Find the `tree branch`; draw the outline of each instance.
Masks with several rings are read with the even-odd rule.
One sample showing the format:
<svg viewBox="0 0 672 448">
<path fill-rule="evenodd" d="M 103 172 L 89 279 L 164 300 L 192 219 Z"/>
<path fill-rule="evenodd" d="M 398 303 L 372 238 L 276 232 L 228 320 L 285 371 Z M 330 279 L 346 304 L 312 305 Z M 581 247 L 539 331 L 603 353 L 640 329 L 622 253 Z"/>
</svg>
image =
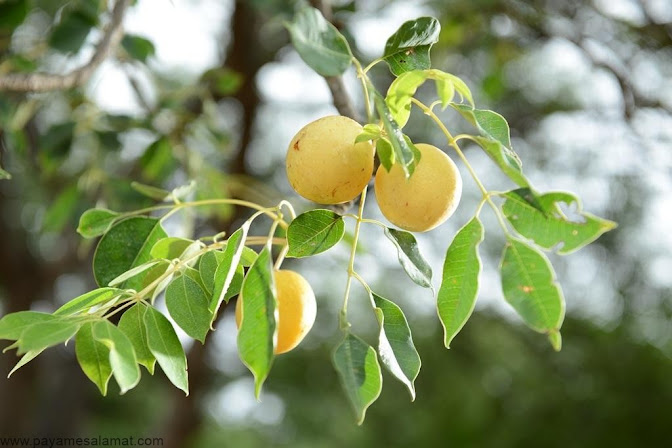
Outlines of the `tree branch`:
<svg viewBox="0 0 672 448">
<path fill-rule="evenodd" d="M 117 0 L 113 7 L 110 21 L 91 59 L 84 65 L 64 75 L 43 73 L 13 74 L 0 77 L 0 91 L 33 92 L 41 92 L 70 89 L 84 84 L 108 56 L 119 44 L 123 35 L 122 23 L 125 12 L 132 0 Z"/>
</svg>

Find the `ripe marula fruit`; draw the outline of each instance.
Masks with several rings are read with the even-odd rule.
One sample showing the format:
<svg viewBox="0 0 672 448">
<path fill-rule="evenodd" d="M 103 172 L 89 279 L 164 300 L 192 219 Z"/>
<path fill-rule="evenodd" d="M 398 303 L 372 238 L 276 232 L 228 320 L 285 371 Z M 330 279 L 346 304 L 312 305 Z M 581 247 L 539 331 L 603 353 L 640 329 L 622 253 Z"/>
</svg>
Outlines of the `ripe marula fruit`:
<svg viewBox="0 0 672 448">
<path fill-rule="evenodd" d="M 290 351 L 300 343 L 313 326 L 316 316 L 316 300 L 310 284 L 299 274 L 290 270 L 276 270 L 273 275 L 277 294 L 277 342 L 274 354 L 280 354 Z M 235 313 L 236 323 L 239 329 L 243 316 L 242 304 L 244 300 L 241 293 L 237 301 Z"/>
<path fill-rule="evenodd" d="M 422 232 L 430 230 L 441 224 L 451 216 L 459 204 L 462 191 L 462 181 L 458 169 L 452 160 L 443 151 L 429 144 L 415 144 L 422 155 L 411 178 L 406 179 L 401 165 L 395 164 L 388 173 L 382 165 L 377 171 L 375 179 L 375 194 L 379 207 L 383 214 L 390 222 L 403 229 L 415 232 Z"/>
<path fill-rule="evenodd" d="M 286 168 L 289 181 L 294 190 L 302 197 L 321 204 L 335 204 L 349 201 L 359 195 L 372 176 L 374 159 L 374 146 L 370 141 L 355 143 L 355 138 L 362 132 L 362 126 L 352 119 L 342 116 L 326 116 L 306 125 L 294 136 L 288 148 L 286 160 Z"/>
</svg>

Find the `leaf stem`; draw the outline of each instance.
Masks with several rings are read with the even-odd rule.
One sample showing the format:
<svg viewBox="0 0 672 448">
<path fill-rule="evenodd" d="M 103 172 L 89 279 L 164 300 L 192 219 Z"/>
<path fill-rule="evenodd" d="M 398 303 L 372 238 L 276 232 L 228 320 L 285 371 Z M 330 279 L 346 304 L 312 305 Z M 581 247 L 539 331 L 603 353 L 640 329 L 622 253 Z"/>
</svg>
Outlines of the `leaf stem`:
<svg viewBox="0 0 672 448">
<path fill-rule="evenodd" d="M 347 309 L 349 298 L 352 281 L 352 278 L 357 275 L 354 270 L 354 266 L 356 253 L 360 231 L 361 224 L 363 220 L 363 214 L 367 190 L 368 187 L 364 187 L 360 197 L 360 201 L 358 211 L 351 251 L 347 272 L 347 279 L 343 303 L 339 318 L 339 326 L 342 331 L 347 332 L 350 326 L 347 317 Z"/>
<path fill-rule="evenodd" d="M 464 164 L 481 192 L 484 200 L 490 205 L 493 210 L 502 229 L 507 236 L 511 236 L 511 235 L 501 214 L 499 209 L 490 197 L 490 194 L 478 177 L 476 173 L 457 143 L 457 139 L 453 136 L 436 114 L 428 107 L 420 101 L 415 98 L 411 98 L 412 103 L 418 107 L 436 123 L 445 136 L 449 145 L 453 147 Z M 470 135 L 462 134 L 457 137 L 466 138 L 472 138 Z"/>
<path fill-rule="evenodd" d="M 361 83 L 364 96 L 367 119 L 368 124 L 373 122 L 373 117 L 368 87 L 369 80 L 365 70 L 362 68 L 361 64 L 357 59 L 353 57 L 352 60 L 356 68 L 357 72 L 357 76 Z"/>
<path fill-rule="evenodd" d="M 363 73 L 367 75 L 368 71 L 380 62 L 384 61 L 383 60 L 382 58 L 378 58 L 374 60 L 363 69 Z"/>
</svg>

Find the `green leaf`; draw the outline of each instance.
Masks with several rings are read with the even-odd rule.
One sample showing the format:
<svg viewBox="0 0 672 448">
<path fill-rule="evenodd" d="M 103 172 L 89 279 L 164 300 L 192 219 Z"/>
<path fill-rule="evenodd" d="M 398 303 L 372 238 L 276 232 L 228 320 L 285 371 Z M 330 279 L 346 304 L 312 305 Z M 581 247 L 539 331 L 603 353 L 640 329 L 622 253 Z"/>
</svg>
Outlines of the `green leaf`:
<svg viewBox="0 0 672 448">
<path fill-rule="evenodd" d="M 428 76 L 428 72 L 421 70 L 412 70 L 404 73 L 394 80 L 388 89 L 385 100 L 394 119 L 402 129 L 406 124 L 410 116 L 412 104 L 411 100 L 414 96 L 419 86 L 423 84 Z"/>
<path fill-rule="evenodd" d="M 188 385 L 187 362 L 186 357 L 182 346 L 170 321 L 151 305 L 145 312 L 144 316 L 144 320 L 147 331 L 147 340 L 149 349 L 156 359 L 159 365 L 173 385 L 182 390 L 188 395 L 189 391 Z"/>
<path fill-rule="evenodd" d="M 167 190 L 153 186 L 144 184 L 139 182 L 133 181 L 131 184 L 131 188 L 146 197 L 159 201 L 166 201 L 171 199 L 171 192 Z"/>
<path fill-rule="evenodd" d="M 241 88 L 244 83 L 244 76 L 240 73 L 229 68 L 223 67 L 218 67 L 220 68 L 210 69 L 204 73 L 201 78 L 201 83 L 207 84 L 208 89 L 222 96 L 227 96 L 235 94 Z"/>
<path fill-rule="evenodd" d="M 242 293 L 239 298 L 242 302 L 242 320 L 238 334 L 237 341 L 240 358 L 253 374 L 255 379 L 255 396 L 259 399 L 261 388 L 269 373 L 274 359 L 274 349 L 276 334 L 276 291 L 272 272 L 273 268 L 270 248 L 266 245 L 250 268 L 243 282 Z"/>
<path fill-rule="evenodd" d="M 388 239 L 393 242 L 397 249 L 399 262 L 408 275 L 414 282 L 420 286 L 433 289 L 432 281 L 432 268 L 419 251 L 417 241 L 411 233 L 406 231 L 389 228 L 385 228 L 384 232 Z"/>
<path fill-rule="evenodd" d="M 482 147 L 486 153 L 509 178 L 518 185 L 522 187 L 530 187 L 530 183 L 524 175 L 522 171 L 522 164 L 517 154 L 512 150 L 503 145 L 498 141 L 483 137 L 474 137 L 474 141 Z"/>
<path fill-rule="evenodd" d="M 333 356 L 333 361 L 347 395 L 356 413 L 358 426 L 363 423 L 367 409 L 379 396 L 382 389 L 382 374 L 375 350 L 365 342 L 356 336 L 348 333 L 336 349 Z"/>
<path fill-rule="evenodd" d="M 125 272 L 109 282 L 108 285 L 112 287 L 116 286 L 124 282 L 129 279 L 134 277 L 144 272 L 149 270 L 158 264 L 164 262 L 163 260 L 152 260 L 147 262 L 133 268 Z"/>
<path fill-rule="evenodd" d="M 365 124 L 362 131 L 355 139 L 355 143 L 365 142 L 366 141 L 375 140 L 381 137 L 382 129 L 376 124 Z"/>
<path fill-rule="evenodd" d="M 172 281 L 166 290 L 165 298 L 166 300 L 166 306 L 170 315 L 178 326 L 184 330 L 191 337 L 204 343 L 206 335 L 209 329 L 212 318 L 212 314 L 208 307 L 209 302 L 204 291 L 199 284 L 187 275 L 182 275 Z"/>
<path fill-rule="evenodd" d="M 109 362 L 112 368 L 113 375 L 120 388 L 120 393 L 124 394 L 129 390 L 135 387 L 140 382 L 140 374 L 134 349 L 132 343 L 124 333 L 118 328 L 107 320 L 103 320 L 93 324 L 93 337 L 98 341 L 105 345 L 109 350 Z"/>
<path fill-rule="evenodd" d="M 57 319 L 38 323 L 28 326 L 21 334 L 20 338 L 17 342 L 18 347 L 17 354 L 24 354 L 30 351 L 36 351 L 48 348 L 57 345 L 66 341 L 73 337 L 81 326 L 81 322 Z"/>
<path fill-rule="evenodd" d="M 199 287 L 203 290 L 207 297 L 211 291 L 208 291 L 203 282 L 199 271 L 191 267 L 188 266 L 182 269 L 182 274 L 190 278 L 197 283 Z"/>
<path fill-rule="evenodd" d="M 203 284 L 206 293 L 211 294 L 214 289 L 214 280 L 216 271 L 223 257 L 223 253 L 219 251 L 209 251 L 200 257 L 198 269 L 200 274 L 202 284 Z"/>
<path fill-rule="evenodd" d="M 12 369 L 7 376 L 9 379 L 13 374 L 15 372 L 19 369 L 27 364 L 41 354 L 45 349 L 40 350 L 30 351 L 23 355 L 22 357 Z"/>
<path fill-rule="evenodd" d="M 80 218 L 79 224 L 77 230 L 80 235 L 85 238 L 93 238 L 104 234 L 111 227 L 115 220 L 119 217 L 119 213 L 104 209 L 91 209 L 84 212 Z"/>
<path fill-rule="evenodd" d="M 391 143 L 388 139 L 384 138 L 380 138 L 376 143 L 376 151 L 381 164 L 385 170 L 389 172 L 395 162 L 395 156 L 393 148 Z"/>
<path fill-rule="evenodd" d="M 284 23 L 290 34 L 291 40 L 294 47 L 306 64 L 322 76 L 336 76 L 345 72 L 351 64 L 352 55 L 346 39 L 332 24 L 327 21 L 317 9 L 310 7 L 304 7 L 297 12 L 292 23 Z"/>
<path fill-rule="evenodd" d="M 458 111 L 463 117 L 479 130 L 482 135 L 487 138 L 498 142 L 507 148 L 512 148 L 510 137 L 510 130 L 507 121 L 502 115 L 490 110 L 485 110 L 475 109 L 467 105 L 457 104 L 452 104 L 452 107 Z"/>
<path fill-rule="evenodd" d="M 83 11 L 77 10 L 70 13 L 66 13 L 58 24 L 54 27 L 49 40 L 49 45 L 58 51 L 66 53 L 79 51 L 85 42 L 92 28 L 96 26 L 96 20 Z"/>
<path fill-rule="evenodd" d="M 473 108 L 474 104 L 473 96 L 467 84 L 460 78 L 452 74 L 436 69 L 427 70 L 428 78 L 435 80 L 437 89 L 437 94 L 442 102 L 442 106 L 444 109 L 451 103 L 455 90 L 459 93 L 463 100 L 466 99 Z"/>
<path fill-rule="evenodd" d="M 121 43 L 123 48 L 129 55 L 131 57 L 144 63 L 147 62 L 147 59 L 155 54 L 155 46 L 150 40 L 136 35 L 126 34 L 123 38 Z"/>
<path fill-rule="evenodd" d="M 4 316 L 0 320 L 0 340 L 18 340 L 24 331 L 33 325 L 47 322 L 55 320 L 54 316 L 46 313 L 31 311 L 21 311 L 19 312 L 11 313 Z"/>
<path fill-rule="evenodd" d="M 157 241 L 167 236 L 161 225 L 160 220 L 148 217 L 132 217 L 116 223 L 101 239 L 95 251 L 93 262 L 94 277 L 99 286 L 106 286 L 114 279 L 128 270 L 149 261 L 151 257 L 150 250 Z M 142 278 L 132 278 L 123 285 L 123 288 L 140 290 L 142 286 Z"/>
<path fill-rule="evenodd" d="M 575 195 L 565 192 L 550 192 L 536 197 L 544 211 L 549 209 L 549 213 L 544 213 L 530 204 L 526 198 L 530 189 L 519 189 L 508 192 L 503 195 L 506 199 L 501 209 L 505 216 L 519 234 L 533 240 L 538 245 L 546 249 L 550 249 L 562 243 L 562 246 L 556 251 L 560 254 L 567 254 L 577 250 L 594 241 L 602 234 L 615 228 L 617 224 L 582 211 L 580 201 Z M 577 213 L 581 216 L 581 221 L 572 221 L 566 218 L 559 207 L 560 202 L 569 205 L 576 204 Z"/>
<path fill-rule="evenodd" d="M 395 163 L 400 163 L 407 178 L 411 176 L 415 168 L 414 154 L 407 142 L 399 126 L 394 119 L 385 101 L 377 92 L 374 96 L 374 102 L 379 115 L 383 123 L 383 126 L 392 147 L 395 158 Z"/>
<path fill-rule="evenodd" d="M 322 209 L 316 209 L 301 214 L 294 219 L 290 224 L 287 230 L 287 236 L 289 247 L 288 256 L 300 258 L 315 255 L 327 251 L 338 243 L 342 238 L 345 230 L 345 226 L 342 216 L 330 210 Z"/>
<path fill-rule="evenodd" d="M 147 337 L 147 329 L 144 320 L 144 315 L 146 311 L 146 307 L 139 303 L 137 303 L 124 312 L 118 324 L 118 328 L 125 334 L 132 343 L 136 356 L 137 362 L 145 367 L 153 376 L 156 359 L 149 349 Z"/>
<path fill-rule="evenodd" d="M 243 249 L 249 228 L 249 222 L 246 222 L 229 237 L 223 253 L 222 259 L 217 268 L 214 279 L 213 295 L 211 299 L 209 309 L 212 314 L 211 319 L 212 324 L 217 316 L 222 301 L 226 300 L 226 294 L 231 284 L 242 255 Z"/>
<path fill-rule="evenodd" d="M 509 302 L 529 327 L 536 331 L 548 334 L 558 332 L 564 319 L 565 309 L 565 304 L 562 292 L 550 263 L 543 253 L 524 242 L 509 237 L 503 253 L 500 267 L 501 273 L 502 288 L 505 299 Z"/>
<path fill-rule="evenodd" d="M 104 287 L 90 291 L 71 300 L 56 310 L 53 314 L 65 316 L 77 314 L 84 311 L 88 311 L 92 307 L 96 305 L 106 303 L 120 296 L 125 293 L 125 291 L 117 288 Z"/>
<path fill-rule="evenodd" d="M 176 237 L 170 237 L 161 239 L 154 244 L 150 251 L 150 257 L 157 259 L 165 259 L 170 260 L 179 258 L 190 245 L 194 242 L 193 240 Z"/>
<path fill-rule="evenodd" d="M 438 41 L 440 32 L 440 24 L 437 19 L 430 17 L 420 17 L 420 18 L 406 22 L 387 40 L 383 56 L 383 58 L 388 64 L 392 73 L 398 77 L 405 72 L 418 69 L 429 69 L 431 65 L 429 53 L 431 46 Z"/>
<path fill-rule="evenodd" d="M 484 229 L 478 217 L 474 217 L 458 231 L 447 251 L 443 267 L 443 277 L 437 300 L 437 309 L 438 315 L 444 329 L 444 343 L 446 348 L 450 348 L 450 343 L 463 327 L 471 315 L 475 306 L 479 284 L 479 276 L 482 268 L 478 248 L 484 237 Z"/>
<path fill-rule="evenodd" d="M 244 279 L 244 270 L 242 265 L 239 265 L 236 270 L 233 278 L 224 298 L 224 300 L 228 302 L 231 298 L 239 294 L 241 290 Z"/>
<path fill-rule="evenodd" d="M 375 312 L 380 325 L 378 352 L 385 367 L 408 388 L 413 402 L 416 398 L 414 382 L 420 370 L 421 364 L 420 357 L 414 345 L 410 328 L 401 308 L 394 303 L 372 292 L 372 297 L 375 303 Z"/>
<path fill-rule="evenodd" d="M 84 373 L 98 388 L 103 396 L 107 395 L 108 384 L 112 374 L 112 368 L 110 363 L 109 348 L 104 344 L 94 338 L 93 331 L 94 323 L 88 322 L 81 327 L 77 333 L 75 339 L 75 347 L 76 357 Z"/>
<path fill-rule="evenodd" d="M 11 174 L 0 167 L 0 180 L 9 180 L 12 178 Z"/>
</svg>

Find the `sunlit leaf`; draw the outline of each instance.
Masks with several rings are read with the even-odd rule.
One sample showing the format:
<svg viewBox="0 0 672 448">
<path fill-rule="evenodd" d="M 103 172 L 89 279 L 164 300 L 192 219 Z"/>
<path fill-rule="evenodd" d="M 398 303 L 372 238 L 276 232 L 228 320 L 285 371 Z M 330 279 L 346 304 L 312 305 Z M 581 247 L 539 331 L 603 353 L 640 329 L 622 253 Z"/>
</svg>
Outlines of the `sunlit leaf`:
<svg viewBox="0 0 672 448">
<path fill-rule="evenodd" d="M 253 374 L 255 379 L 255 394 L 258 400 L 261 388 L 269 373 L 274 359 L 274 350 L 276 335 L 276 291 L 272 273 L 273 269 L 270 248 L 266 245 L 250 268 L 243 282 L 242 293 L 238 300 L 242 300 L 242 320 L 238 334 L 237 341 L 240 358 Z"/>
<path fill-rule="evenodd" d="M 417 241 L 413 235 L 409 232 L 401 230 L 389 228 L 385 228 L 384 234 L 393 242 L 397 249 L 399 262 L 411 279 L 417 284 L 426 288 L 433 288 L 431 280 L 432 278 L 432 270 L 429 264 L 419 251 Z"/>
<path fill-rule="evenodd" d="M 401 308 L 394 303 L 372 292 L 372 297 L 376 306 L 375 310 L 380 326 L 378 352 L 385 367 L 399 380 L 407 387 L 411 395 L 411 399 L 415 401 L 415 387 L 414 382 L 418 375 L 421 365 L 420 357 L 414 345 L 410 328 Z"/>
<path fill-rule="evenodd" d="M 395 162 L 395 156 L 394 151 L 391 144 L 389 140 L 385 138 L 379 138 L 376 143 L 376 152 L 381 164 L 385 170 L 389 172 Z"/>
<path fill-rule="evenodd" d="M 287 232 L 287 236 L 289 247 L 288 256 L 293 257 L 306 257 L 318 254 L 327 251 L 339 242 L 342 238 L 344 233 L 345 227 L 342 216 L 330 210 L 322 209 L 316 209 L 303 213 L 295 218 L 290 224 Z"/>
<path fill-rule="evenodd" d="M 213 294 L 210 302 L 209 309 L 212 314 L 212 323 L 217 315 L 222 302 L 227 299 L 227 292 L 232 283 L 234 276 L 242 255 L 245 242 L 249 228 L 249 224 L 245 223 L 230 236 L 224 249 L 222 259 L 215 272 Z"/>
<path fill-rule="evenodd" d="M 75 351 L 77 360 L 86 376 L 97 386 L 103 396 L 107 396 L 107 391 L 109 380 L 112 375 L 112 368 L 110 364 L 109 354 L 110 350 L 106 345 L 94 338 L 93 331 L 94 323 L 89 322 L 83 325 L 76 334 L 75 341 Z"/>
<path fill-rule="evenodd" d="M 548 334 L 557 333 L 564 319 L 565 311 L 565 303 L 561 288 L 557 282 L 555 274 L 549 261 L 543 253 L 524 242 L 515 239 L 509 238 L 504 250 L 500 267 L 501 273 L 502 288 L 505 299 L 509 302 L 529 327 L 536 331 Z M 559 336 L 553 336 L 553 340 L 557 341 Z"/>
<path fill-rule="evenodd" d="M 103 320 L 93 324 L 93 337 L 98 341 L 105 345 L 109 350 L 109 363 L 112 368 L 112 373 L 120 388 L 120 393 L 124 394 L 129 390 L 135 387 L 140 382 L 140 374 L 134 349 L 132 343 L 121 330 L 107 320 Z"/>
<path fill-rule="evenodd" d="M 150 251 L 150 254 L 152 258 L 172 260 L 171 259 L 179 258 L 184 252 L 194 241 L 189 239 L 174 237 L 162 238 L 154 244 Z"/>
<path fill-rule="evenodd" d="M 62 343 L 73 337 L 81 326 L 81 322 L 66 319 L 56 318 L 56 319 L 38 323 L 29 326 L 21 333 L 20 338 L 17 342 L 18 347 L 17 354 L 24 354 L 31 351 L 39 351 Z"/>
<path fill-rule="evenodd" d="M 476 301 L 479 284 L 479 277 L 481 270 L 481 262 L 478 251 L 478 247 L 485 237 L 483 227 L 478 217 L 474 217 L 458 231 L 447 251 L 443 268 L 443 279 L 437 298 L 437 311 L 444 330 L 444 343 L 446 348 L 450 348 L 450 343 L 459 332 L 472 314 Z"/>
<path fill-rule="evenodd" d="M 95 289 L 73 299 L 66 303 L 54 312 L 54 315 L 64 315 L 62 316 L 73 315 L 85 311 L 87 311 L 94 306 L 108 302 L 124 294 L 124 290 L 116 288 L 104 287 Z"/>
<path fill-rule="evenodd" d="M 382 374 L 375 350 L 365 342 L 356 336 L 348 333 L 336 349 L 333 356 L 333 361 L 347 395 L 356 413 L 357 422 L 360 426 L 364 421 L 367 408 L 378 398 L 382 389 Z"/>
<path fill-rule="evenodd" d="M 147 340 L 149 349 L 156 359 L 159 365 L 173 385 L 184 391 L 187 396 L 189 394 L 186 356 L 173 327 L 169 320 L 153 307 L 149 306 L 144 315 L 144 320 L 147 331 Z"/>
<path fill-rule="evenodd" d="M 146 308 L 143 304 L 137 303 L 124 312 L 118 324 L 118 328 L 126 335 L 133 345 L 138 363 L 146 367 L 150 374 L 154 373 L 156 359 L 149 349 L 147 337 L 147 331 L 144 319 Z"/>
<path fill-rule="evenodd" d="M 437 19 L 430 17 L 421 17 L 419 18 L 405 22 L 386 42 L 383 58 L 388 64 L 392 73 L 397 76 L 411 70 L 424 69 L 429 69 L 431 65 L 429 53 L 431 47 L 434 43 L 438 42 L 440 30 L 440 25 Z"/>
<path fill-rule="evenodd" d="M 518 185 L 522 187 L 530 187 L 529 181 L 522 172 L 522 164 L 517 154 L 512 150 L 508 148 L 498 141 L 484 137 L 475 137 L 474 139 L 483 149 L 486 153 L 509 178 Z"/>
<path fill-rule="evenodd" d="M 336 76 L 342 74 L 351 65 L 352 55 L 347 41 L 335 27 L 325 19 L 317 9 L 310 7 L 304 7 L 297 12 L 293 22 L 284 24 L 289 31 L 292 43 L 304 62 L 322 76 Z"/>
<path fill-rule="evenodd" d="M 409 146 L 399 126 L 394 119 L 385 101 L 379 94 L 374 94 L 374 102 L 379 115 L 383 123 L 384 128 L 393 150 L 395 157 L 395 162 L 400 164 L 407 178 L 414 172 L 416 162 L 414 158 L 413 152 Z"/>
<path fill-rule="evenodd" d="M 31 311 L 18 311 L 20 312 L 11 313 L 4 316 L 0 320 L 0 340 L 18 340 L 23 332 L 30 327 L 35 324 L 58 320 L 51 315 L 46 313 Z"/>
<path fill-rule="evenodd" d="M 85 238 L 93 238 L 104 234 L 111 227 L 113 223 L 118 217 L 119 213 L 104 209 L 91 209 L 84 212 L 80 218 L 79 224 L 77 230 L 78 233 Z"/>
<path fill-rule="evenodd" d="M 411 110 L 411 98 L 413 98 L 419 86 L 423 84 L 428 76 L 428 72 L 421 70 L 413 70 L 404 73 L 394 80 L 388 89 L 385 100 L 393 117 L 399 126 L 403 128 L 406 124 L 409 118 Z"/>
<path fill-rule="evenodd" d="M 512 148 L 510 137 L 510 130 L 506 119 L 501 115 L 496 112 L 489 110 L 485 110 L 475 109 L 467 105 L 457 104 L 452 104 L 453 108 L 457 110 L 463 117 L 479 130 L 483 136 L 498 142 L 510 149 Z"/>
<path fill-rule="evenodd" d="M 362 132 L 357 136 L 354 143 L 358 143 L 373 140 L 380 138 L 382 130 L 377 124 L 366 124 L 363 128 Z"/>
<path fill-rule="evenodd" d="M 532 206 L 525 198 L 529 189 L 519 189 L 508 192 L 504 195 L 506 199 L 502 207 L 502 212 L 518 233 L 533 240 L 538 245 L 547 250 L 562 244 L 556 251 L 560 254 L 567 254 L 577 250 L 594 241 L 602 234 L 616 227 L 616 223 L 603 219 L 581 210 L 580 200 L 573 194 L 566 192 L 549 192 L 537 197 L 543 210 L 548 210 L 548 214 Z M 559 208 L 560 202 L 569 206 L 576 204 L 577 212 L 580 216 L 579 220 L 569 220 Z"/>
</svg>

